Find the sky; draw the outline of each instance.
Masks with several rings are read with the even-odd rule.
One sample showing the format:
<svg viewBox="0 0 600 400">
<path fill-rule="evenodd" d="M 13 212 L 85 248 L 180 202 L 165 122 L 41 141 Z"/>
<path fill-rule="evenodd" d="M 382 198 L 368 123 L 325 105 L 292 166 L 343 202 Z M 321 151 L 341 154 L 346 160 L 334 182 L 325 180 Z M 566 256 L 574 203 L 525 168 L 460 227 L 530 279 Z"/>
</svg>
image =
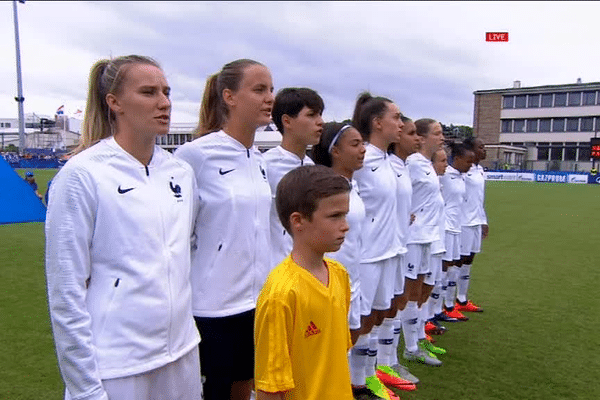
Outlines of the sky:
<svg viewBox="0 0 600 400">
<path fill-rule="evenodd" d="M 473 125 L 474 91 L 513 87 L 513 80 L 520 80 L 523 87 L 553 84 L 600 81 L 600 54 L 598 50 L 600 2 L 293 2 L 190 2 L 28 1 L 24 4 L 17 3 L 25 113 L 52 116 L 62 104 L 67 114 L 84 109 L 90 68 L 99 59 L 131 54 L 151 56 L 161 64 L 172 90 L 172 123 L 196 123 L 206 77 L 219 71 L 224 64 L 239 58 L 250 58 L 261 62 L 270 69 L 276 91 L 285 87 L 309 87 L 317 91 L 325 101 L 324 121 L 350 119 L 358 93 L 365 91 L 394 100 L 404 114 L 414 119 L 429 117 L 448 125 Z M 17 118 L 17 82 L 13 3 L 4 1 L 0 6 L 0 118 Z M 486 42 L 486 32 L 509 32 L 509 42 Z"/>
</svg>

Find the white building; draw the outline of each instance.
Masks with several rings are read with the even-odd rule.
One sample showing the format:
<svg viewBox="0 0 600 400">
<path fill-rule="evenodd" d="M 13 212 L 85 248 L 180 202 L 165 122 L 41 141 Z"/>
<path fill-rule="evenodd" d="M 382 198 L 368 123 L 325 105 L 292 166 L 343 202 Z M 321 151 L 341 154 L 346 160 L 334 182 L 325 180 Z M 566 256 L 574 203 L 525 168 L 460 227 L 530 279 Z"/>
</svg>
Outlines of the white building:
<svg viewBox="0 0 600 400">
<path fill-rule="evenodd" d="M 196 123 L 171 123 L 169 134 L 162 136 L 158 136 L 156 142 L 159 146 L 173 153 L 173 151 L 183 144 L 194 139 L 193 132 L 197 125 Z M 255 139 L 255 145 L 263 152 L 280 144 L 281 140 L 281 136 L 274 124 L 270 124 L 270 125 L 257 129 Z"/>
<path fill-rule="evenodd" d="M 514 166 L 523 169 L 541 170 L 588 171 L 593 166 L 590 157 L 590 138 L 594 137 L 600 129 L 600 82 L 584 83 L 579 80 L 574 84 L 553 85 L 530 87 L 521 87 L 520 82 L 516 80 L 512 88 L 475 91 L 474 134 L 482 138 L 489 150 L 497 150 L 502 147 L 513 155 L 506 156 L 502 152 L 502 157 L 515 159 Z M 490 168 L 497 168 L 504 160 L 491 158 L 482 164 Z M 520 153 L 524 159 L 520 164 L 517 160 Z"/>
</svg>

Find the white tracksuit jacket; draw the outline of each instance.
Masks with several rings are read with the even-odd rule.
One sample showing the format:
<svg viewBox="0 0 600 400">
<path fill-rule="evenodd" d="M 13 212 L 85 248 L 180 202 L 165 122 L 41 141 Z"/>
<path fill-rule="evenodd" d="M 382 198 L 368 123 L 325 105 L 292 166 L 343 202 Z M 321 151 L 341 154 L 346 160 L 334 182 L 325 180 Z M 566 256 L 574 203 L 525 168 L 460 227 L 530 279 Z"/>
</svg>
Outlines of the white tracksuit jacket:
<svg viewBox="0 0 600 400">
<path fill-rule="evenodd" d="M 196 221 L 196 247 L 192 251 L 192 286 L 194 315 L 200 317 L 221 317 L 239 314 L 255 308 L 259 292 L 270 270 L 275 266 L 271 264 L 269 215 L 271 204 L 271 192 L 267 178 L 266 165 L 262 155 L 255 146 L 249 149 L 223 131 L 211 133 L 183 145 L 176 151 L 175 156 L 187 161 L 193 168 L 197 182 L 200 205 Z"/>
<path fill-rule="evenodd" d="M 193 171 L 188 165 L 156 146 L 150 165 L 146 167 L 119 146 L 113 138 L 107 138 L 70 159 L 53 180 L 46 222 L 46 266 L 49 306 L 59 365 L 68 391 L 74 399 L 107 399 L 100 380 L 134 375 L 158 368 L 176 360 L 190 351 L 199 343 L 199 335 L 192 317 L 190 274 L 190 240 L 195 211 Z"/>
<path fill-rule="evenodd" d="M 285 174 L 298 167 L 305 165 L 314 165 L 314 161 L 306 155 L 302 160 L 296 155 L 279 146 L 265 152 L 263 156 L 265 160 L 267 169 L 267 174 L 272 195 L 272 200 L 270 216 L 271 248 L 272 266 L 274 267 L 281 263 L 291 252 L 293 245 L 293 240 L 289 233 L 285 231 L 280 221 L 276 208 L 275 199 L 277 186 Z"/>
<path fill-rule="evenodd" d="M 473 164 L 469 171 L 464 175 L 466 192 L 462 211 L 463 213 L 462 226 L 474 226 L 487 224 L 487 218 L 484 207 L 485 185 L 485 176 L 483 168 L 479 165 Z"/>
<path fill-rule="evenodd" d="M 444 208 L 446 216 L 445 231 L 457 234 L 461 233 L 462 210 L 463 204 L 465 201 L 465 187 L 464 174 L 462 174 L 456 169 L 449 165 L 446 170 L 444 175 L 440 177 L 441 192 L 444 199 Z"/>
<path fill-rule="evenodd" d="M 415 215 L 415 220 L 409 227 L 409 244 L 422 244 L 431 243 L 441 239 L 439 229 L 441 218 L 443 218 L 443 207 L 444 203 L 440 189 L 439 179 L 433 167 L 432 162 L 418 152 L 410 155 L 406 161 L 410 174 L 413 189 L 411 205 L 411 213 Z"/>
<path fill-rule="evenodd" d="M 354 178 L 357 183 L 361 198 L 364 204 L 366 215 L 362 228 L 362 250 L 361 263 L 372 263 L 391 258 L 399 254 L 402 248 L 398 231 L 399 227 L 397 215 L 397 177 L 392 167 L 389 156 L 384 151 L 371 144 L 367 144 L 363 167 L 354 173 Z"/>
</svg>

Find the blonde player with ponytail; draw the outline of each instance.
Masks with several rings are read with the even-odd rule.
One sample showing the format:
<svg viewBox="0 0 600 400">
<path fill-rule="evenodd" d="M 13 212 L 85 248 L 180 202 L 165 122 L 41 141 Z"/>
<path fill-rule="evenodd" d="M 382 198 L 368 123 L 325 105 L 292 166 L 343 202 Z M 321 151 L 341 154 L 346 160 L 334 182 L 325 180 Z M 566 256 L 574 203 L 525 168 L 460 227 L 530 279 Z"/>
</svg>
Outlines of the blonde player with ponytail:
<svg viewBox="0 0 600 400">
<path fill-rule="evenodd" d="M 168 133 L 171 107 L 170 90 L 161 67 L 151 58 L 134 55 L 99 61 L 91 69 L 88 98 L 80 146 L 53 180 L 46 222 L 46 266 L 49 309 L 60 370 L 66 387 L 65 399 L 105 400 L 110 399 L 146 400 L 151 398 L 195 400 L 201 397 L 198 345 L 199 337 L 192 315 L 190 275 L 190 240 L 195 212 L 195 183 L 190 166 L 155 145 L 156 137 Z"/>
</svg>

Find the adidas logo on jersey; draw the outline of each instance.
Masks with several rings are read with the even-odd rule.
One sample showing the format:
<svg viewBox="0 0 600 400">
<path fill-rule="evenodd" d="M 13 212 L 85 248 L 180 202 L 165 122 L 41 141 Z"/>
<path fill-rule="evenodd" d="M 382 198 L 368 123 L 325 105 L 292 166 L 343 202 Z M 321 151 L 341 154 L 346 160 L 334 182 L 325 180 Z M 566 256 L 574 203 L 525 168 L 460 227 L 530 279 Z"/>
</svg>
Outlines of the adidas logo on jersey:
<svg viewBox="0 0 600 400">
<path fill-rule="evenodd" d="M 310 336 L 315 335 L 321 332 L 319 328 L 311 321 L 306 330 L 305 331 L 305 338 L 309 337 Z"/>
</svg>

